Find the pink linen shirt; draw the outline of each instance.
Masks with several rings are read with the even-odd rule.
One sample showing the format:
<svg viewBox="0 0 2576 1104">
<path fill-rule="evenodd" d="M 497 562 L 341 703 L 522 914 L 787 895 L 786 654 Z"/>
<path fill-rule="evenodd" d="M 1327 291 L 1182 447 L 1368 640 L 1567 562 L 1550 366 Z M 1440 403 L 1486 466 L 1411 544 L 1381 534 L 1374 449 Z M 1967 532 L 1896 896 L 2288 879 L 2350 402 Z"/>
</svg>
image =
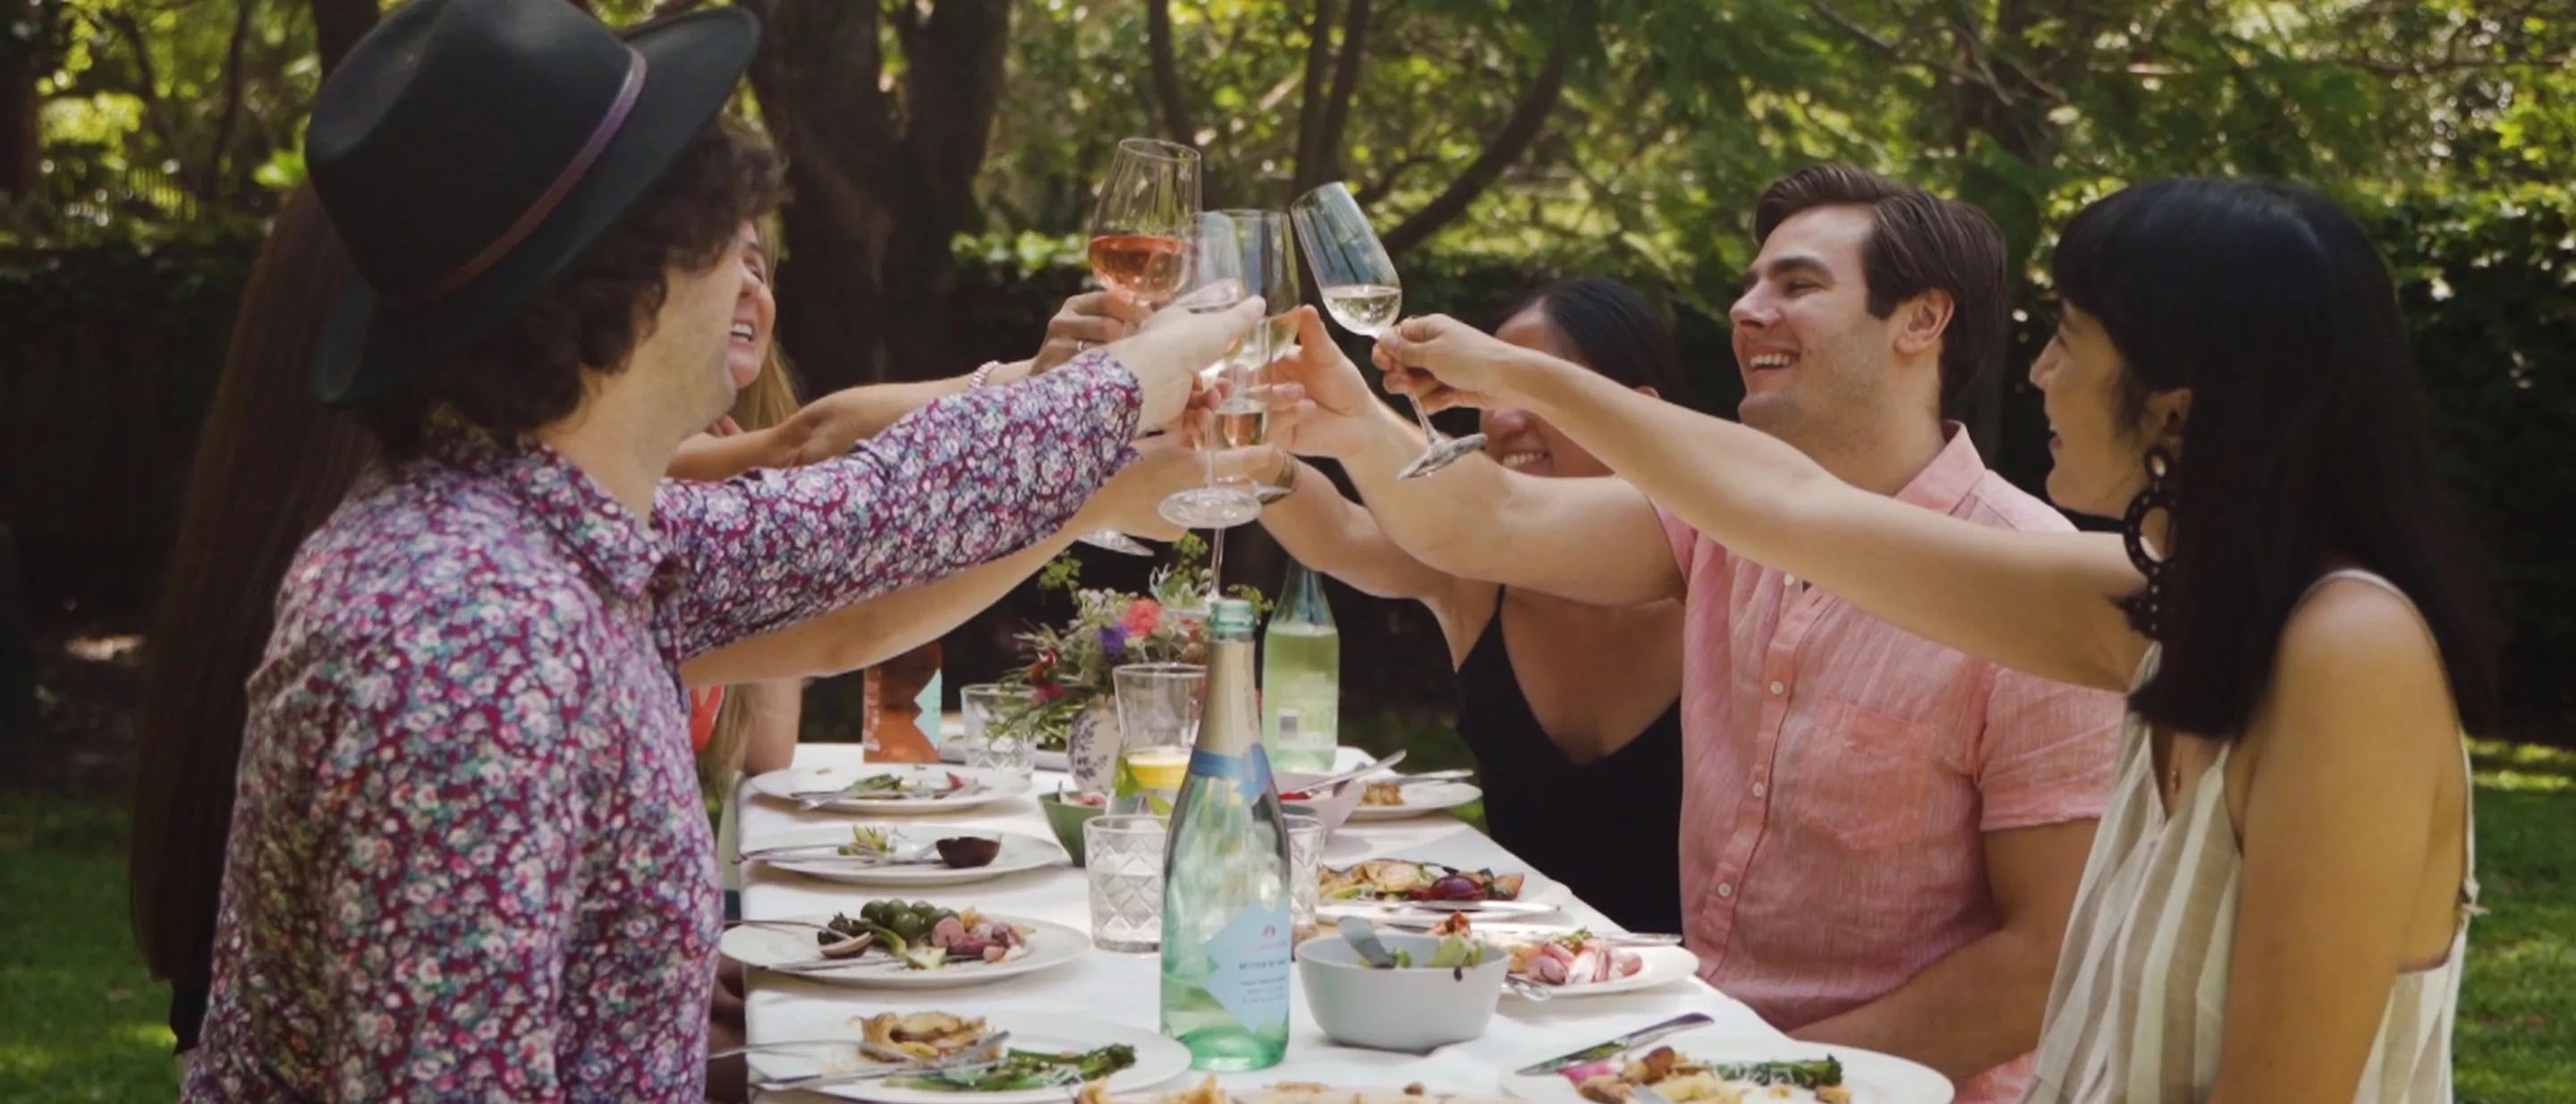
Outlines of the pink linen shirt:
<svg viewBox="0 0 2576 1104">
<path fill-rule="evenodd" d="M 1982 833 L 2099 817 L 2107 801 L 2123 704 L 2119 696 L 2021 674 L 1903 631 L 1781 571 L 1741 559 L 1666 512 L 1664 521 L 1686 581 L 1681 889 L 1684 932 L 1704 979 L 1787 1031 L 1874 1001 L 2001 924 L 1983 864 Z M 2071 531 L 2067 519 L 1985 467 L 1966 434 L 1952 426 L 1949 443 L 1897 496 L 1901 501 L 1992 526 L 2024 531 Z M 1960 1084 L 1961 1104 L 2017 1100 L 2032 1071 L 2028 1054 Z"/>
</svg>

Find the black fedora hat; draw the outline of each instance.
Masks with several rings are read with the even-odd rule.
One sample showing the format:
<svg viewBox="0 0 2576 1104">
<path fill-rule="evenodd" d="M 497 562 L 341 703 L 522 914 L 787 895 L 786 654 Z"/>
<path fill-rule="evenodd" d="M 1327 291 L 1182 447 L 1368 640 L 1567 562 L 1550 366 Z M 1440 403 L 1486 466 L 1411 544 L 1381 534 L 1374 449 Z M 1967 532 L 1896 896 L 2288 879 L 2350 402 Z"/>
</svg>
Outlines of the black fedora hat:
<svg viewBox="0 0 2576 1104">
<path fill-rule="evenodd" d="M 412 0 L 357 43 L 318 95 L 307 139 L 307 161 L 314 186 L 349 251 L 358 275 L 325 327 L 311 381 L 317 396 L 347 406 L 380 400 L 500 326 L 622 218 L 720 111 L 757 48 L 758 23 L 738 7 L 715 8 L 617 33 L 561 0 Z"/>
</svg>

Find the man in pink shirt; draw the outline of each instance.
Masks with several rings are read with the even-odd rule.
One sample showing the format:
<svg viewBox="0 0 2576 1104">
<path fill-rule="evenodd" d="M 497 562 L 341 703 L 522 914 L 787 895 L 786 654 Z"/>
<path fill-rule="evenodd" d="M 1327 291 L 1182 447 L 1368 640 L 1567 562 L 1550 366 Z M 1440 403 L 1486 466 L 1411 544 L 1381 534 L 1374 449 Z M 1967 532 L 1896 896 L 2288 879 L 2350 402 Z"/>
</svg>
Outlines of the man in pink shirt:
<svg viewBox="0 0 2576 1104">
<path fill-rule="evenodd" d="M 1473 456 L 1427 479 L 1396 479 L 1423 444 L 1406 419 L 1373 400 L 1357 371 L 1311 332 L 1290 371 L 1313 404 L 1287 426 L 1291 448 L 1340 457 L 1385 531 L 1425 563 L 1458 574 L 1610 605 L 1685 599 L 1683 898 L 1686 935 L 1705 979 L 1796 1036 L 1906 1055 L 1956 1078 L 1966 1103 L 2015 1100 L 2025 1082 L 2064 925 L 2109 784 L 2120 699 L 2012 672 L 1899 630 L 1783 573 L 1734 556 L 1655 504 L 1648 492 L 1691 473 L 1620 471 L 1620 478 L 1537 480 Z M 2004 243 L 1983 212 L 1847 166 L 1820 165 L 1775 183 L 1756 209 L 1761 251 L 1732 310 L 1736 358 L 1747 387 L 1740 418 L 1795 445 L 1847 481 L 1941 512 L 2018 530 L 2071 531 L 2063 516 L 1990 471 L 1942 407 L 2003 352 Z M 1379 347 L 1381 365 L 1438 369 L 1443 357 L 1525 357 L 1533 379 L 1562 364 L 1438 318 L 1413 320 Z M 1484 396 L 1439 390 L 1415 373 L 1431 405 L 1488 405 Z"/>
</svg>

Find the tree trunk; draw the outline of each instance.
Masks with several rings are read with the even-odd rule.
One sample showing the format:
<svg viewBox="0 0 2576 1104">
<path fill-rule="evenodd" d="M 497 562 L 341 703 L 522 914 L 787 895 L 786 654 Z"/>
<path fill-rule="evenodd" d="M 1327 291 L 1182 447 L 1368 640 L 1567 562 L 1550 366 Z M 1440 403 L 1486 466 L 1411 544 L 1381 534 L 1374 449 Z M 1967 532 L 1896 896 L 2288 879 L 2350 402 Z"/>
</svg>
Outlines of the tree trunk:
<svg viewBox="0 0 2576 1104">
<path fill-rule="evenodd" d="M 978 215 L 972 192 L 1001 92 L 1010 0 L 947 0 L 925 15 L 911 5 L 892 10 L 846 0 L 743 0 L 766 24 L 761 48 L 751 67 L 752 82 L 773 136 L 788 157 L 795 200 L 785 218 L 786 246 L 779 276 L 781 342 L 816 391 L 890 379 L 918 379 L 965 370 L 948 358 L 954 269 L 952 242 Z M 880 32 L 889 19 L 905 57 L 900 109 L 884 87 Z"/>
<path fill-rule="evenodd" d="M 43 188 L 39 169 L 41 138 L 40 101 L 36 83 L 51 71 L 54 39 L 54 5 L 47 0 L 0 0 L 0 199 L 12 199 L 37 193 Z"/>
<path fill-rule="evenodd" d="M 1342 154 L 1348 117 L 1365 57 L 1366 29 L 1371 16 L 1372 0 L 1351 0 L 1344 14 L 1340 41 L 1330 50 L 1329 85 L 1320 61 L 1326 54 L 1322 37 L 1330 13 L 1329 4 L 1320 5 L 1311 32 L 1317 36 L 1310 44 L 1305 93 L 1301 108 L 1301 142 L 1293 172 L 1292 196 L 1344 177 Z"/>
<path fill-rule="evenodd" d="M 1521 157 L 1534 142 L 1560 98 L 1577 40 L 1591 35 L 1598 21 L 1597 0 L 1574 0 L 1565 6 L 1565 20 L 1553 30 L 1549 51 L 1530 85 L 1524 90 L 1503 126 L 1490 138 L 1482 151 L 1440 194 L 1388 232 L 1382 240 L 1389 252 L 1401 252 L 1421 242 L 1466 211 L 1473 201 Z"/>
<path fill-rule="evenodd" d="M 323 74 L 329 75 L 354 44 L 376 25 L 379 17 L 378 0 L 310 0 L 315 30 L 317 52 Z"/>
<path fill-rule="evenodd" d="M 1179 76 L 1172 36 L 1169 0 L 1148 0 L 1146 5 L 1151 74 L 1157 96 L 1165 138 L 1173 142 L 1195 146 L 1195 131 Z"/>
</svg>

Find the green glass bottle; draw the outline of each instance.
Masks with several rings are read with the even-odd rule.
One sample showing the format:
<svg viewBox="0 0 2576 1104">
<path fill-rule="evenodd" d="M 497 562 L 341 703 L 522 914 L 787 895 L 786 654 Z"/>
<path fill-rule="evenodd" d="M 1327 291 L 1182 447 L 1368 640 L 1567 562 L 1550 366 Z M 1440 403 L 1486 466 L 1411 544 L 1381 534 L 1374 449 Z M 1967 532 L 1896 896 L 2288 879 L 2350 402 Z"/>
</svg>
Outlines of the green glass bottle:
<svg viewBox="0 0 2576 1104">
<path fill-rule="evenodd" d="M 1282 1061 L 1289 1036 L 1291 952 L 1289 853 L 1275 781 L 1259 741 L 1254 675 L 1253 611 L 1247 602 L 1222 598 L 1211 605 L 1207 698 L 1195 750 L 1169 819 L 1162 917 L 1161 966 L 1161 1030 L 1191 1050 L 1193 1068 L 1223 1071 L 1263 1069 Z"/>
<path fill-rule="evenodd" d="M 1336 755 L 1339 684 L 1339 638 L 1318 574 L 1292 559 L 1280 602 L 1272 614 L 1264 639 L 1262 679 L 1263 743 L 1273 763 L 1282 770 L 1330 772 Z"/>
</svg>

